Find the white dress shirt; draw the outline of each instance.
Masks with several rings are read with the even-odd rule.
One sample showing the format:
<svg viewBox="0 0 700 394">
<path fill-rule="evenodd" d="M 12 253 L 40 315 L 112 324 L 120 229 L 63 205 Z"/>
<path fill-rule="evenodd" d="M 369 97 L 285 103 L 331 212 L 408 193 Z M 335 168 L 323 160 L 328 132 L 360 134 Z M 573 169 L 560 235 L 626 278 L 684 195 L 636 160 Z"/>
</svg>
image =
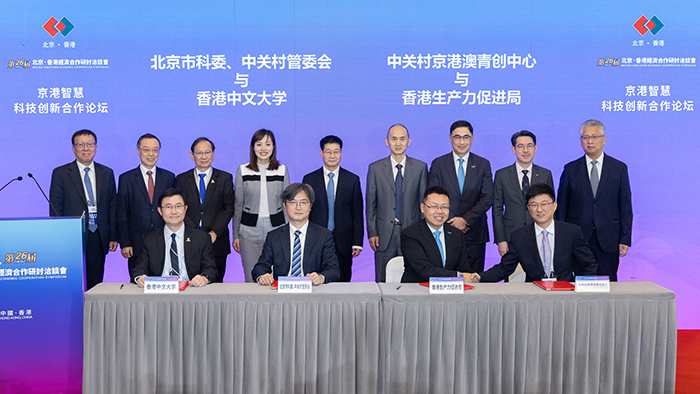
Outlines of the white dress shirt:
<svg viewBox="0 0 700 394">
<path fill-rule="evenodd" d="M 184 231 L 185 227 L 183 222 L 180 228 L 175 232 L 176 236 L 176 244 L 179 263 L 180 275 L 179 280 L 184 281 L 189 281 L 190 279 L 187 271 L 185 262 L 184 235 Z M 170 252 L 173 232 L 166 226 L 164 226 L 165 253 L 165 257 L 163 269 L 161 276 L 166 277 L 170 276 L 171 265 Z"/>
</svg>

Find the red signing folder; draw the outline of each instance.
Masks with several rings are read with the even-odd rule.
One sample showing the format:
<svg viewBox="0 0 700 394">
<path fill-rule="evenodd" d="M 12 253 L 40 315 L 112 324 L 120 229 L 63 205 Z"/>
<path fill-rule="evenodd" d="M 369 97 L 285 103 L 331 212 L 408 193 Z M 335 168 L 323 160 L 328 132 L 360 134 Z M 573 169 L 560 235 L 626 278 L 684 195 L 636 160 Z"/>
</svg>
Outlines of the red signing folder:
<svg viewBox="0 0 700 394">
<path fill-rule="evenodd" d="M 575 290 L 575 286 L 569 282 L 565 281 L 534 281 L 534 284 L 543 289 L 547 291 L 571 291 Z"/>
</svg>

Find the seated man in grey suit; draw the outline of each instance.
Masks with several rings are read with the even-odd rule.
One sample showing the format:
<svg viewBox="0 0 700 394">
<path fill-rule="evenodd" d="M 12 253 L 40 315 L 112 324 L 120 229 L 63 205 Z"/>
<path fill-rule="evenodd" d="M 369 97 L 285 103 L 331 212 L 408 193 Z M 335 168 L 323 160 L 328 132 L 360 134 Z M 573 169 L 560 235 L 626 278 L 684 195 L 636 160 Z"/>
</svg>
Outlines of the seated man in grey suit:
<svg viewBox="0 0 700 394">
<path fill-rule="evenodd" d="M 547 278 L 554 278 L 565 281 L 573 281 L 577 275 L 596 275 L 597 263 L 579 227 L 575 225 L 553 219 L 557 206 L 555 199 L 554 189 L 550 186 L 545 184 L 536 184 L 529 187 L 526 193 L 529 211 L 535 223 L 521 227 L 512 233 L 509 242 L 507 253 L 502 257 L 501 262 L 485 272 L 471 275 L 472 282 L 497 282 L 503 280 L 513 272 L 519 261 L 526 274 L 526 281 L 530 282 Z"/>
<path fill-rule="evenodd" d="M 184 221 L 187 208 L 181 190 L 170 188 L 165 190 L 158 199 L 158 210 L 165 222 L 165 227 L 144 235 L 141 252 L 131 273 L 132 280 L 141 287 L 145 286 L 145 276 L 177 276 L 183 281 L 189 281 L 191 286 L 200 287 L 216 280 L 218 274 L 214 259 L 211 238 L 208 234 L 194 227 L 185 225 Z"/>
<path fill-rule="evenodd" d="M 463 277 L 465 281 L 470 280 L 470 275 L 465 272 L 472 272 L 468 256 L 467 245 L 461 231 L 447 223 L 450 210 L 450 201 L 447 190 L 438 186 L 427 188 L 424 194 L 421 210 L 425 218 L 415 223 L 401 232 L 401 248 L 404 259 L 404 272 L 401 282 L 406 283 L 428 281 L 430 277 Z"/>
<path fill-rule="evenodd" d="M 286 187 L 282 195 L 285 209 L 289 218 L 289 223 L 269 232 L 264 243 L 262 254 L 253 269 L 251 274 L 254 280 L 263 285 L 269 285 L 280 276 L 311 276 L 313 285 L 337 281 L 340 277 L 340 272 L 332 232 L 325 228 L 310 222 L 309 217 L 315 197 L 312 187 L 306 184 L 294 183 Z"/>
</svg>

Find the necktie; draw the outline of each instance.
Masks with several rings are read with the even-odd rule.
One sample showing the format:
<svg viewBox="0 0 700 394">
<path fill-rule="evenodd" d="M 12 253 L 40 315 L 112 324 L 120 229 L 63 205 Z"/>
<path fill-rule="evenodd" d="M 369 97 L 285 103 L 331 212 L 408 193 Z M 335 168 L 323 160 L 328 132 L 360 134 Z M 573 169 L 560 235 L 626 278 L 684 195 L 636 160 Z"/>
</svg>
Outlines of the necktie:
<svg viewBox="0 0 700 394">
<path fill-rule="evenodd" d="M 522 181 L 521 186 L 523 198 L 525 199 L 525 194 L 530 185 L 529 183 L 528 174 L 529 170 L 522 170 L 523 176 L 524 174 Z"/>
<path fill-rule="evenodd" d="M 203 202 L 205 198 L 206 192 L 206 185 L 204 179 L 206 176 L 206 174 L 199 174 L 200 181 L 199 182 L 199 188 L 201 204 L 203 205 Z"/>
<path fill-rule="evenodd" d="M 180 270 L 179 263 L 177 246 L 176 239 L 176 235 L 174 232 L 171 236 L 171 244 L 169 253 L 170 255 L 171 269 L 171 273 L 170 271 L 171 276 L 175 276 L 180 277 Z"/>
<path fill-rule="evenodd" d="M 328 175 L 329 179 L 327 187 L 328 209 L 328 223 L 327 228 L 333 232 L 335 226 L 334 223 L 334 193 L 335 189 L 334 184 L 334 173 L 329 173 Z"/>
<path fill-rule="evenodd" d="M 463 190 L 465 179 L 465 173 L 463 165 L 464 161 L 463 157 L 458 159 L 459 164 L 458 175 L 459 189 L 462 194 Z"/>
<path fill-rule="evenodd" d="M 596 195 L 599 183 L 599 176 L 597 166 L 597 160 L 594 160 L 590 163 L 592 163 L 592 168 L 590 178 L 593 194 L 594 198 Z"/>
<path fill-rule="evenodd" d="M 395 180 L 396 196 L 396 219 L 400 221 L 402 220 L 402 193 L 403 177 L 401 172 L 402 166 L 401 164 L 397 164 L 396 167 L 398 170 Z"/>
<path fill-rule="evenodd" d="M 441 255 L 442 263 L 443 268 L 445 265 L 445 256 L 443 246 L 441 240 L 440 242 L 440 237 L 441 231 L 438 230 L 433 232 L 436 241 Z"/>
<path fill-rule="evenodd" d="M 93 191 L 92 183 L 88 174 L 91 168 L 87 167 L 83 170 L 85 171 L 84 178 L 85 187 L 87 190 L 89 202 L 88 200 L 88 206 L 96 207 L 96 203 Z M 94 233 L 98 227 L 97 222 L 97 212 L 89 213 L 89 231 Z"/>
<path fill-rule="evenodd" d="M 548 238 L 548 233 L 545 229 L 542 232 L 543 235 L 542 240 L 542 249 L 543 263 L 546 277 L 550 277 L 551 267 L 551 256 L 552 258 L 550 244 Z"/>
<path fill-rule="evenodd" d="M 146 173 L 148 176 L 148 189 L 149 199 L 152 205 L 153 202 L 154 194 L 154 183 L 152 175 L 152 171 L 147 171 Z"/>
<path fill-rule="evenodd" d="M 295 237 L 293 246 L 293 250 L 292 267 L 291 276 L 301 276 L 301 252 L 300 237 L 301 231 L 297 230 L 295 232 Z"/>
</svg>

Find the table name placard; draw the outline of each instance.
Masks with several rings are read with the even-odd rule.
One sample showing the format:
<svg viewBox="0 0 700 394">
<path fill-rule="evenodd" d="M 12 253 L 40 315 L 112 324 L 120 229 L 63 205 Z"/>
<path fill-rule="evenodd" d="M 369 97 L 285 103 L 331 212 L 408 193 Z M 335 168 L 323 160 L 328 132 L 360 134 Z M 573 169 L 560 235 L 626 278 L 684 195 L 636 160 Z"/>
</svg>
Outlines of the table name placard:
<svg viewBox="0 0 700 394">
<path fill-rule="evenodd" d="M 575 292 L 610 292 L 610 283 L 609 276 L 577 276 L 575 280 Z"/>
<path fill-rule="evenodd" d="M 144 293 L 178 293 L 179 289 L 179 277 L 162 277 L 148 276 L 145 278 L 144 289 Z"/>
<path fill-rule="evenodd" d="M 463 278 L 459 277 L 431 277 L 430 279 L 429 294 L 464 294 L 464 283 Z"/>
<path fill-rule="evenodd" d="M 278 277 L 278 293 L 311 293 L 313 285 L 311 277 L 302 277 Z"/>
</svg>

